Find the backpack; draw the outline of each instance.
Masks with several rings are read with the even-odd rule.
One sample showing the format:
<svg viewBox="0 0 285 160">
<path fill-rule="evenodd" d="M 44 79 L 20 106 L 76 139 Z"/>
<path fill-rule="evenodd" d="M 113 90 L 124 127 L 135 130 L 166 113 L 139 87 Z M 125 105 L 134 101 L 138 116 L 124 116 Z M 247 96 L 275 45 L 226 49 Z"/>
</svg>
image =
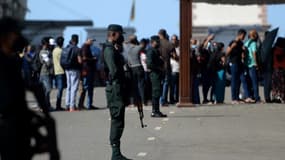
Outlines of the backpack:
<svg viewBox="0 0 285 160">
<path fill-rule="evenodd" d="M 71 46 L 67 46 L 65 49 L 64 47 L 60 58 L 60 65 L 61 65 L 63 69 L 68 69 L 73 66 L 74 60 L 73 51 L 73 47 Z"/>
<path fill-rule="evenodd" d="M 32 71 L 35 72 L 40 72 L 42 65 L 40 61 L 39 54 L 40 53 L 36 53 L 32 60 L 30 64 L 31 68 Z"/>
</svg>

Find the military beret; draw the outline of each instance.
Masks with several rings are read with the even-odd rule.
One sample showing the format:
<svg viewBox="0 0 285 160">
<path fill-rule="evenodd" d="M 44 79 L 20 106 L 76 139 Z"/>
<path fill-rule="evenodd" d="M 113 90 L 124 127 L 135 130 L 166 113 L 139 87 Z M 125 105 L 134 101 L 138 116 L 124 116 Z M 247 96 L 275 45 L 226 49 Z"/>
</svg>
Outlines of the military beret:
<svg viewBox="0 0 285 160">
<path fill-rule="evenodd" d="M 110 24 L 107 29 L 108 31 L 112 31 L 117 32 L 126 33 L 123 31 L 123 27 L 121 25 L 115 24 Z"/>
</svg>

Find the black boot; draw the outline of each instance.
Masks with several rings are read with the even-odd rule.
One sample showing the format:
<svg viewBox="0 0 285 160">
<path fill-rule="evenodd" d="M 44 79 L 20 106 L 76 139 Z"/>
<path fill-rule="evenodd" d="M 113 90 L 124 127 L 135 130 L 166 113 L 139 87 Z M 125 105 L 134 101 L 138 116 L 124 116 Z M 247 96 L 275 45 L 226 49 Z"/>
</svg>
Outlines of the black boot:
<svg viewBox="0 0 285 160">
<path fill-rule="evenodd" d="M 152 110 L 151 117 L 156 118 L 163 118 L 167 117 L 167 115 L 162 113 L 161 111 L 160 113 L 159 102 L 159 98 L 153 98 L 152 102 L 153 108 Z"/>
<path fill-rule="evenodd" d="M 156 118 L 163 118 L 167 117 L 167 115 L 162 113 L 163 112 L 157 111 L 156 112 L 152 112 L 151 115 L 151 117 Z"/>
<path fill-rule="evenodd" d="M 111 160 L 132 160 L 130 159 L 129 159 L 122 155 L 120 149 L 120 145 L 114 145 L 116 144 L 112 145 L 112 156 Z"/>
</svg>

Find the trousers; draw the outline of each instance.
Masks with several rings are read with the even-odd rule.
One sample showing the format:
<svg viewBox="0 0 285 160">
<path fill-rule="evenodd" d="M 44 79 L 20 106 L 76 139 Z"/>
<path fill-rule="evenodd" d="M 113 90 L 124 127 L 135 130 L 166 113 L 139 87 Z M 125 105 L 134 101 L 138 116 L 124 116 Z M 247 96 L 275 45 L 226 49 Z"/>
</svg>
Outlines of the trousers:
<svg viewBox="0 0 285 160">
<path fill-rule="evenodd" d="M 122 86 L 119 84 L 107 84 L 106 88 L 107 106 L 109 109 L 111 118 L 110 137 L 109 135 L 110 143 L 112 146 L 121 144 L 120 143 L 120 140 L 122 136 L 124 130 L 125 124 L 125 106 L 123 97 Z"/>
</svg>

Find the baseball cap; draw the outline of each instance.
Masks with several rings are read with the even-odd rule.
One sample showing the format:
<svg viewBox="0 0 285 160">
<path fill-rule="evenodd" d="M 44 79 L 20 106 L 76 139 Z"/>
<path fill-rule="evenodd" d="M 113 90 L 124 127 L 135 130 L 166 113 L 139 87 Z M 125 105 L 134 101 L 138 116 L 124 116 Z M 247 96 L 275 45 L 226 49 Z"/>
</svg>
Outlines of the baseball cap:
<svg viewBox="0 0 285 160">
<path fill-rule="evenodd" d="M 49 45 L 56 45 L 55 40 L 52 38 L 50 38 L 49 41 Z"/>
</svg>

